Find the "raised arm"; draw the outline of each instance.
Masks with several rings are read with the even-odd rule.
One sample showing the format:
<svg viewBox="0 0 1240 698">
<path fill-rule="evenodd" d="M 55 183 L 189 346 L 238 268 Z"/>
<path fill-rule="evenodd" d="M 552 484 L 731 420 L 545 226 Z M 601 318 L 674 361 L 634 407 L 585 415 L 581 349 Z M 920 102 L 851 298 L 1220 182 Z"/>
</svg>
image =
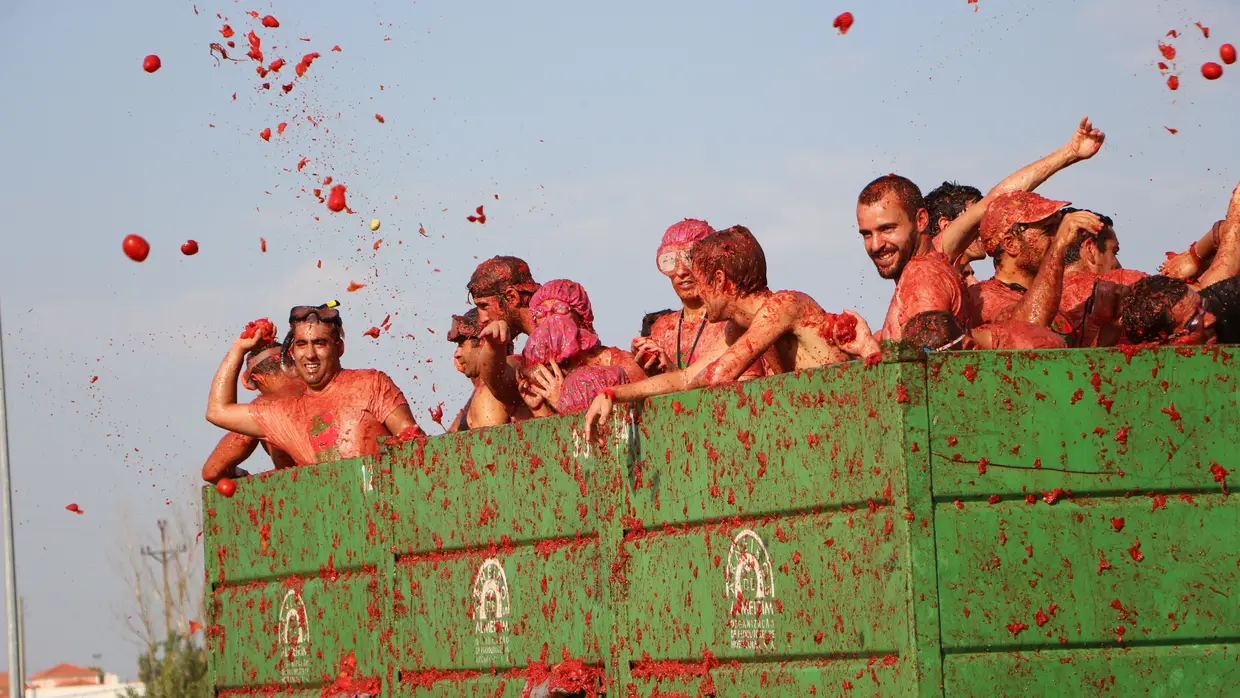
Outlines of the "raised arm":
<svg viewBox="0 0 1240 698">
<path fill-rule="evenodd" d="M 1102 230 L 1103 224 L 1099 216 L 1087 211 L 1076 211 L 1065 215 L 1049 247 L 1030 288 L 1018 302 L 1001 313 L 998 319 L 1025 322 L 1048 328 L 1057 313 L 1061 301 L 1066 251 L 1084 234 L 1095 234 Z"/>
<path fill-rule="evenodd" d="M 522 401 L 518 384 L 517 366 L 511 364 L 503 348 L 507 346 L 508 326 L 502 321 L 497 321 L 488 325 L 479 335 L 480 340 L 485 344 L 487 349 L 482 360 L 483 366 L 480 377 L 482 382 L 496 399 L 505 405 L 519 405 Z"/>
<path fill-rule="evenodd" d="M 236 468 L 253 454 L 260 442 L 255 438 L 235 433 L 228 433 L 222 438 L 209 456 L 202 469 L 202 477 L 205 482 L 214 483 L 222 477 L 237 477 Z"/>
<path fill-rule="evenodd" d="M 783 336 L 792 330 L 797 319 L 803 311 L 804 298 L 800 295 L 781 292 L 773 296 L 754 317 L 748 328 L 719 358 L 709 364 L 704 370 L 692 375 L 689 384 L 689 389 L 735 381 Z"/>
<path fill-rule="evenodd" d="M 403 404 L 393 410 L 384 421 L 385 428 L 393 435 L 402 440 L 425 436 L 425 434 L 414 418 L 409 404 Z"/>
<path fill-rule="evenodd" d="M 975 203 L 948 225 L 942 234 L 943 251 L 951 262 L 955 262 L 977 236 L 981 219 L 989 203 L 1000 194 L 1013 191 L 1033 191 L 1053 175 L 1071 165 L 1090 158 L 1100 149 L 1105 139 L 1105 134 L 1097 130 L 1086 115 L 1081 121 L 1069 142 L 1045 157 L 1020 169 L 1007 177 L 989 191 L 984 198 Z"/>
<path fill-rule="evenodd" d="M 1217 229 L 1217 248 L 1214 253 L 1214 257 L 1208 269 L 1198 279 L 1199 286 L 1203 288 L 1217 282 L 1240 274 L 1240 183 L 1233 191 L 1226 216 Z"/>
<path fill-rule="evenodd" d="M 261 428 L 250 412 L 249 405 L 237 404 L 237 384 L 243 360 L 247 352 L 266 337 L 255 332 L 254 336 L 238 338 L 231 347 L 218 368 L 212 383 L 206 414 L 206 419 L 213 424 L 226 430 L 252 437 L 261 438 L 265 436 Z"/>
</svg>

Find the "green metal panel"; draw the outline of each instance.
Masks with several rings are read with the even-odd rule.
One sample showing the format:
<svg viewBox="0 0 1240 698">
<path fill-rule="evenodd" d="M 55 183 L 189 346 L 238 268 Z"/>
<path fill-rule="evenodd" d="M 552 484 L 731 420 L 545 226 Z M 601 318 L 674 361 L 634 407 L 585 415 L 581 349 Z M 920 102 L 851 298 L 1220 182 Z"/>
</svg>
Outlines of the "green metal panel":
<svg viewBox="0 0 1240 698">
<path fill-rule="evenodd" d="M 633 415 L 618 413 L 604 449 L 584 444 L 577 415 L 408 443 L 379 458 L 303 468 L 244 480 L 231 500 L 204 493 L 211 671 L 217 690 L 321 694 L 353 651 L 358 679 L 380 679 L 382 696 L 519 696 L 530 667 L 574 658 L 603 671 L 603 690 L 613 696 L 726 696 L 1217 695 L 1239 694 L 1236 652 L 1239 511 L 1225 490 L 1240 436 L 1235 362 L 1225 349 L 1123 352 L 1109 350 L 895 356 L 875 368 L 852 364 L 654 399 Z M 290 589 L 305 611 L 287 611 Z"/>
</svg>

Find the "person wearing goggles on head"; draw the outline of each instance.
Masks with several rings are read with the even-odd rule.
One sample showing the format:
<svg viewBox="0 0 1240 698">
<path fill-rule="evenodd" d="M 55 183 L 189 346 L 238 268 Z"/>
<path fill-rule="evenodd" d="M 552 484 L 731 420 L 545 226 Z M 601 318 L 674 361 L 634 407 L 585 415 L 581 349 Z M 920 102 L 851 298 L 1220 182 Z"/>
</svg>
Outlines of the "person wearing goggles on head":
<svg viewBox="0 0 1240 698">
<path fill-rule="evenodd" d="M 231 431 L 266 440 L 287 452 L 298 466 L 378 454 L 381 438 L 396 436 L 401 440 L 425 436 L 415 421 L 403 393 L 385 373 L 372 369 L 343 369 L 339 363 L 345 348 L 342 321 L 334 302 L 321 306 L 299 306 L 292 309 L 289 318 L 290 328 L 283 344 L 306 391 L 259 404 L 239 405 L 236 401 L 236 383 L 244 354 L 266 338 L 264 331 L 245 333 L 237 339 L 217 370 L 208 404 L 207 420 Z"/>
<path fill-rule="evenodd" d="M 257 403 L 299 393 L 304 389 L 303 384 L 285 363 L 281 345 L 272 339 L 267 339 L 249 351 L 246 356 L 242 382 L 249 390 L 256 390 L 259 394 L 253 402 Z M 236 478 L 250 474 L 238 466 L 251 456 L 260 444 L 268 454 L 277 470 L 295 465 L 289 455 L 280 449 L 254 437 L 230 432 L 222 438 L 209 456 L 202 469 L 202 477 L 207 482 L 214 483 L 222 477 Z"/>
<path fill-rule="evenodd" d="M 686 219 L 667 228 L 658 249 L 656 259 L 658 270 L 670 279 L 674 291 L 682 303 L 681 309 L 655 321 L 648 336 L 633 338 L 631 347 L 639 365 L 649 375 L 685 369 L 704 354 L 713 352 L 724 345 L 726 322 L 708 322 L 705 317 L 705 308 L 699 295 L 691 267 L 690 256 L 694 244 L 716 231 L 706 222 L 694 219 Z M 766 360 L 760 360 L 746 370 L 740 380 L 746 380 L 766 375 Z"/>
</svg>

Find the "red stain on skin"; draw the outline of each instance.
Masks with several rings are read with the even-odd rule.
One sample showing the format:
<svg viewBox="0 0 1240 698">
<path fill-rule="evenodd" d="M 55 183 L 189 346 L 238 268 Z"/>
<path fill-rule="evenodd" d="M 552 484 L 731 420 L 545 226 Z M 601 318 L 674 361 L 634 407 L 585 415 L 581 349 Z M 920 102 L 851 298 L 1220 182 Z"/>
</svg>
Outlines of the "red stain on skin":
<svg viewBox="0 0 1240 698">
<path fill-rule="evenodd" d="M 1167 81 L 1167 85 L 1169 89 L 1173 91 L 1178 90 L 1179 84 L 1179 78 L 1175 75 L 1168 77 Z"/>
<path fill-rule="evenodd" d="M 273 15 L 267 15 L 263 17 L 261 21 L 264 27 L 271 28 L 278 28 L 280 25 L 279 21 Z"/>
<path fill-rule="evenodd" d="M 1220 64 L 1213 62 L 1207 62 L 1202 65 L 1201 70 L 1203 77 L 1208 80 L 1215 80 L 1222 76 L 1223 72 L 1223 68 Z"/>
<path fill-rule="evenodd" d="M 467 221 L 473 223 L 486 224 L 487 218 L 484 212 L 484 206 L 479 206 L 475 209 L 476 215 L 467 216 Z"/>
<path fill-rule="evenodd" d="M 149 243 L 145 239 L 140 236 L 131 234 L 125 237 L 122 244 L 122 248 L 125 255 L 135 262 L 142 262 L 148 257 L 150 249 Z"/>
<path fill-rule="evenodd" d="M 1176 56 L 1176 51 L 1174 47 L 1159 41 L 1158 47 L 1164 58 L 1168 61 L 1173 61 Z"/>
<path fill-rule="evenodd" d="M 65 507 L 66 510 L 79 515 L 83 515 L 85 512 L 75 503 L 71 503 Z"/>
<path fill-rule="evenodd" d="M 346 208 L 346 200 L 345 195 L 346 191 L 346 187 L 342 185 L 334 185 L 331 190 L 327 202 L 327 207 L 334 212 L 340 212 Z"/>
<path fill-rule="evenodd" d="M 840 35 L 846 34 L 852 26 L 854 22 L 854 17 L 851 12 L 844 12 L 836 17 L 831 25 L 838 30 Z"/>
<path fill-rule="evenodd" d="M 380 114 L 376 113 L 374 116 L 377 121 L 382 124 L 386 122 L 385 121 L 384 117 Z"/>
<path fill-rule="evenodd" d="M 260 138 L 264 140 L 269 142 L 271 137 L 271 128 L 264 128 L 259 134 Z"/>
<path fill-rule="evenodd" d="M 152 54 L 145 57 L 143 61 L 143 70 L 148 73 L 153 73 L 159 70 L 162 66 L 161 59 L 156 55 Z"/>
<path fill-rule="evenodd" d="M 359 284 L 351 280 L 346 290 L 350 293 L 354 292 L 360 289 L 365 287 L 365 284 Z"/>
<path fill-rule="evenodd" d="M 1125 524 L 1125 520 L 1122 516 L 1117 518 L 1111 518 L 1110 522 L 1112 526 L 1116 532 L 1121 532 L 1123 529 Z"/>
<path fill-rule="evenodd" d="M 380 333 L 380 329 L 377 327 L 373 327 L 363 333 L 363 336 L 371 337 L 377 339 Z"/>
<path fill-rule="evenodd" d="M 181 247 L 182 254 L 186 256 L 191 256 L 197 254 L 199 250 L 198 243 L 193 240 L 187 240 Z"/>
</svg>

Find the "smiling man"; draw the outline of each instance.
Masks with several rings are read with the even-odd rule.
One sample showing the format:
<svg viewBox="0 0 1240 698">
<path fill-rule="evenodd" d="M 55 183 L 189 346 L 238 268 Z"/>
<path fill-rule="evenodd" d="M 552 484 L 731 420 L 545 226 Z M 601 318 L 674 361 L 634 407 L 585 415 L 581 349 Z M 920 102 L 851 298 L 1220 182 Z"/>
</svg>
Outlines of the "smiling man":
<svg viewBox="0 0 1240 698">
<path fill-rule="evenodd" d="M 296 371 L 306 388 L 303 394 L 244 406 L 236 403 L 236 383 L 244 355 L 265 337 L 260 333 L 237 339 L 220 365 L 212 385 L 206 417 L 208 421 L 224 429 L 265 440 L 288 453 L 297 465 L 328 462 L 379 453 L 379 439 L 395 435 L 402 439 L 423 436 L 400 389 L 383 372 L 372 369 L 343 369 L 339 361 L 345 350 L 342 320 L 335 308 L 324 306 L 299 306 L 292 309 L 289 318 L 290 329 L 285 341 Z"/>
</svg>

